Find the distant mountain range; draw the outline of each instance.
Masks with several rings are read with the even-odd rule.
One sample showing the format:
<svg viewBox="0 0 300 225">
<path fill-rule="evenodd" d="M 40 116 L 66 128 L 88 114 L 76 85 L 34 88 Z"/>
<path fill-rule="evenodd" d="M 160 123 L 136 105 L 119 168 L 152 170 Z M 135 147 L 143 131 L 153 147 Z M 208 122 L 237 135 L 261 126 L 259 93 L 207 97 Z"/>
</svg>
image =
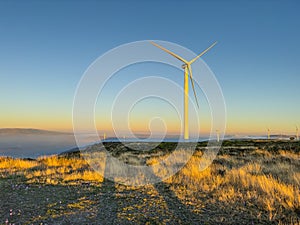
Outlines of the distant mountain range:
<svg viewBox="0 0 300 225">
<path fill-rule="evenodd" d="M 0 135 L 3 134 L 17 135 L 20 134 L 37 135 L 70 135 L 73 133 L 63 132 L 53 131 L 37 129 L 29 128 L 0 128 Z"/>
</svg>

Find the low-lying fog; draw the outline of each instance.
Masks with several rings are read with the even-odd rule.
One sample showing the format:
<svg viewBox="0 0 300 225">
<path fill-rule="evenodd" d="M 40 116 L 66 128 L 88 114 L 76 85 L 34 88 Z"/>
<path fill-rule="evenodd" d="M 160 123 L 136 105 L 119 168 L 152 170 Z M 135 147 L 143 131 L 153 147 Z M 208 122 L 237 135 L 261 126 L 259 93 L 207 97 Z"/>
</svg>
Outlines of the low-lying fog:
<svg viewBox="0 0 300 225">
<path fill-rule="evenodd" d="M 0 129 L 0 156 L 6 156 L 28 158 L 36 158 L 42 155 L 47 155 L 60 153 L 67 150 L 77 147 L 73 133 L 46 132 L 48 131 L 30 130 Z M 86 134 L 86 144 L 93 143 L 94 138 L 93 138 Z"/>
</svg>

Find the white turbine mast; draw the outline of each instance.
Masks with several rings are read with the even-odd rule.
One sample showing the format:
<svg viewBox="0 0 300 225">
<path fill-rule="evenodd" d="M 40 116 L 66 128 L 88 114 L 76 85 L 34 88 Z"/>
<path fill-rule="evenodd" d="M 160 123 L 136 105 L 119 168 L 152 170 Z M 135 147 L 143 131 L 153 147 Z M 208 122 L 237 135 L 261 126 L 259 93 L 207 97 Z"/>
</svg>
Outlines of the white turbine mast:
<svg viewBox="0 0 300 225">
<path fill-rule="evenodd" d="M 192 69 L 191 64 L 193 63 L 199 58 L 203 55 L 214 46 L 217 42 L 214 43 L 200 54 L 193 59 L 189 61 L 188 61 L 184 59 L 178 55 L 159 45 L 152 41 L 150 41 L 150 43 L 166 52 L 184 63 L 182 66 L 184 70 L 184 139 L 187 140 L 189 139 L 188 117 L 188 91 L 189 77 L 191 82 L 193 91 L 198 108 L 199 108 L 198 100 L 196 94 L 192 72 Z"/>
</svg>

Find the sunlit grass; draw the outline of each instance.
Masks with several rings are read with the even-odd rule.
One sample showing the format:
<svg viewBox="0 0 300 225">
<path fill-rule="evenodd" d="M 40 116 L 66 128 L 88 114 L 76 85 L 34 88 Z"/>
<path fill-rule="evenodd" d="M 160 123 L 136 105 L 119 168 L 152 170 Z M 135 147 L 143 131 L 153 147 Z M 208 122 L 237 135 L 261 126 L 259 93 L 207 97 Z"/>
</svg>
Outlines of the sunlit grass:
<svg viewBox="0 0 300 225">
<path fill-rule="evenodd" d="M 70 158 L 54 156 L 50 156 L 46 157 L 41 157 L 36 160 L 17 159 L 9 158 L 0 158 L 0 169 L 2 177 L 15 174 L 22 175 L 26 178 L 29 183 L 44 183 L 49 184 L 68 183 L 78 181 L 99 182 L 103 182 L 103 177 L 99 173 L 95 171 L 90 169 L 88 164 L 84 158 Z"/>
<path fill-rule="evenodd" d="M 183 150 L 179 150 L 171 158 L 167 155 L 151 157 L 147 160 L 147 164 L 153 168 L 153 171 L 157 177 L 164 178 L 176 168 L 181 168 L 179 172 L 168 178 L 164 182 L 184 204 L 193 205 L 197 205 L 200 197 L 211 196 L 209 200 L 211 204 L 221 204 L 230 207 L 253 207 L 258 213 L 257 217 L 266 215 L 267 220 L 272 221 L 276 221 L 280 224 L 300 224 L 296 214 L 300 212 L 300 170 L 299 153 L 286 151 L 279 151 L 276 153 L 272 153 L 258 149 L 252 151 L 249 155 L 241 157 L 223 154 L 219 155 L 212 165 L 202 171 L 199 165 L 205 160 L 201 151 L 195 152 L 185 165 L 185 161 L 189 155 Z M 105 157 L 101 155 L 103 153 L 97 153 L 102 157 L 91 157 L 95 160 L 93 163 L 102 174 L 99 173 L 91 168 L 88 162 L 82 157 L 65 157 L 53 156 L 41 157 L 35 160 L 17 159 L 2 157 L 0 159 L 0 176 L 5 178 L 14 175 L 23 176 L 27 183 L 59 185 L 66 185 L 81 184 L 85 182 L 96 185 L 102 183 L 104 179 L 102 173 L 105 169 Z M 83 209 L 85 200 L 81 201 L 69 204 L 67 208 L 72 208 Z M 289 222 L 277 220 L 281 215 L 285 215 Z M 145 178 L 142 174 L 136 177 L 137 181 Z M 116 177 L 115 181 L 122 181 L 122 177 Z"/>
<path fill-rule="evenodd" d="M 82 172 L 77 172 L 69 174 L 64 175 L 63 178 L 64 181 L 74 181 L 78 180 L 94 182 L 102 182 L 104 177 L 97 172 L 92 170 L 87 170 Z"/>
<path fill-rule="evenodd" d="M 28 160 L 22 159 L 16 159 L 8 157 L 0 157 L 0 170 L 19 170 L 31 168 L 36 166 L 39 164 L 35 161 Z"/>
<path fill-rule="evenodd" d="M 51 167 L 69 167 L 75 169 L 86 167 L 89 164 L 83 159 L 85 158 L 71 158 L 55 156 L 47 157 L 43 156 L 43 157 L 38 158 L 39 163 L 40 162 L 46 166 Z"/>
<path fill-rule="evenodd" d="M 184 201 L 197 198 L 199 194 L 213 194 L 214 198 L 211 200 L 214 204 L 219 201 L 229 205 L 234 205 L 238 202 L 245 204 L 257 204 L 258 209 L 268 212 L 268 221 L 274 221 L 280 215 L 292 213 L 300 210 L 300 188 L 299 184 L 300 178 L 300 169 L 299 154 L 280 150 L 278 155 L 272 154 L 268 152 L 260 150 L 255 150 L 254 154 L 247 156 L 252 161 L 245 163 L 232 156 L 224 155 L 219 157 L 211 166 L 202 171 L 199 166 L 201 161 L 201 152 L 194 155 L 184 167 L 176 174 L 165 181 L 167 183 L 171 185 L 178 198 Z M 288 224 L 298 224 L 296 217 L 291 216 L 290 220 L 295 221 Z M 149 163 L 151 164 L 157 163 L 162 159 L 156 158 Z M 282 156 L 294 160 L 294 164 L 291 164 L 289 160 L 282 159 Z M 257 157 L 259 155 L 264 157 Z M 156 172 L 158 173 L 162 171 L 162 170 Z"/>
</svg>

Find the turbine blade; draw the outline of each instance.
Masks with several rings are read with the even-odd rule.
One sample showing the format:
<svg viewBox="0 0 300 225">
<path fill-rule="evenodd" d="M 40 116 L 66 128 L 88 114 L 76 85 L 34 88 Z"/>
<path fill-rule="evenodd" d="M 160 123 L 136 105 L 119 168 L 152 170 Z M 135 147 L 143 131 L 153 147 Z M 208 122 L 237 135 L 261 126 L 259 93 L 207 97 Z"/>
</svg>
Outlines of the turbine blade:
<svg viewBox="0 0 300 225">
<path fill-rule="evenodd" d="M 179 60 L 185 63 L 186 65 L 188 62 L 186 60 L 174 53 L 159 45 L 152 41 L 150 41 L 151 44 L 159 48 L 173 56 Z"/>
<path fill-rule="evenodd" d="M 192 74 L 192 69 L 190 65 L 188 64 L 187 64 L 189 72 L 189 76 L 192 84 L 193 91 L 197 105 L 198 109 L 199 107 L 198 101 L 195 90 L 193 77 Z"/>
<path fill-rule="evenodd" d="M 197 60 L 197 59 L 203 55 L 208 51 L 214 46 L 218 43 L 216 42 L 214 43 L 209 47 L 201 53 L 196 57 L 189 62 L 189 64 L 191 64 Z"/>
</svg>

